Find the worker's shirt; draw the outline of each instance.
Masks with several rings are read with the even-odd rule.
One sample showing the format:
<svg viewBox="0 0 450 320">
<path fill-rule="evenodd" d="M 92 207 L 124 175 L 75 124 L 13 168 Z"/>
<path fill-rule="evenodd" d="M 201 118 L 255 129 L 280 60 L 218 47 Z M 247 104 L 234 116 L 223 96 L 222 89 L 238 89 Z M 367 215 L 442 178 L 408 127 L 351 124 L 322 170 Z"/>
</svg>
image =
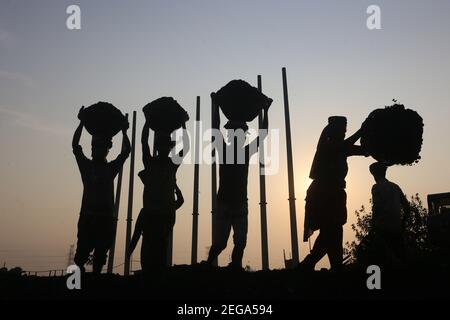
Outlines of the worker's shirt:
<svg viewBox="0 0 450 320">
<path fill-rule="evenodd" d="M 248 178 L 249 162 L 250 158 L 248 145 L 238 151 L 242 153 L 239 156 L 235 151 L 233 154 L 233 145 L 228 146 L 224 144 L 223 152 L 218 151 L 221 158 L 221 162 L 219 166 L 219 187 L 217 197 L 218 200 L 225 203 L 240 206 L 247 203 L 247 192 Z M 227 158 L 227 154 L 232 155 Z"/>
<path fill-rule="evenodd" d="M 80 172 L 83 184 L 83 195 L 80 215 L 81 214 L 98 215 L 113 215 L 114 207 L 114 180 L 124 163 L 128 155 L 125 153 L 118 156 L 114 161 L 108 162 L 106 160 L 102 162 L 94 161 L 89 159 L 83 154 L 81 146 L 77 146 L 73 150 Z"/>
<path fill-rule="evenodd" d="M 350 147 L 346 141 L 340 141 L 324 140 L 318 147 L 314 158 L 310 174 L 310 178 L 314 180 L 318 180 L 324 183 L 342 188 L 346 188 L 346 183 L 345 179 L 347 175 L 348 171 L 347 157 L 349 156 L 349 147 Z"/>
<path fill-rule="evenodd" d="M 385 179 L 383 179 L 375 184 L 372 188 L 373 211 L 372 215 L 373 221 L 373 227 L 376 229 L 392 232 L 401 232 L 402 228 L 402 224 L 401 215 L 402 205 L 406 200 L 402 191 L 398 185 Z"/>
<path fill-rule="evenodd" d="M 157 156 L 155 157 L 150 157 L 144 161 L 144 165 L 145 169 L 139 173 L 139 176 L 144 185 L 143 200 L 143 205 L 146 210 L 175 210 L 176 208 L 174 192 L 176 184 L 176 173 L 179 166 L 173 162 L 170 157 L 161 157 Z"/>
</svg>

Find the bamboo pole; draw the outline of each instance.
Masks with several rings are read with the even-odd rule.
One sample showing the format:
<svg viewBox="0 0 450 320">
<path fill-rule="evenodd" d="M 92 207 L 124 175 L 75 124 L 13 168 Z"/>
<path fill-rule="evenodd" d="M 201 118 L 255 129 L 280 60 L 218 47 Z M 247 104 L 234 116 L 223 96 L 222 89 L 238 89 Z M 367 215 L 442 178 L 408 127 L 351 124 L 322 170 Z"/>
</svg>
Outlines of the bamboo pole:
<svg viewBox="0 0 450 320">
<path fill-rule="evenodd" d="M 212 240 L 214 241 L 216 234 L 215 235 L 216 227 L 216 223 L 217 197 L 217 172 L 216 155 L 216 151 L 214 145 L 215 142 L 213 141 L 212 155 L 211 174 L 211 200 L 212 234 Z M 213 97 L 211 97 L 211 102 L 212 106 L 211 111 L 211 125 L 212 129 L 220 129 L 214 127 L 215 121 L 215 115 L 217 111 L 217 105 L 216 105 Z M 215 266 L 219 265 L 218 264 L 218 257 L 211 263 Z M 214 140 L 214 135 L 213 138 Z"/>
<path fill-rule="evenodd" d="M 266 192 L 265 169 L 264 165 L 265 161 L 264 152 L 264 141 L 260 141 L 259 150 L 259 171 L 260 193 L 260 208 L 261 230 L 261 239 L 262 261 L 262 270 L 269 270 L 268 242 L 267 223 L 267 211 Z M 258 90 L 262 93 L 262 80 L 261 75 L 258 75 L 257 80 Z M 261 130 L 262 120 L 262 110 L 258 117 L 258 121 L 259 127 Z"/>
<path fill-rule="evenodd" d="M 123 165 L 120 169 L 118 176 L 117 182 L 114 212 L 113 238 L 112 244 L 109 251 L 108 264 L 107 269 L 107 273 L 112 273 L 113 271 L 113 267 L 115 251 L 115 247 L 117 234 L 117 229 L 119 212 L 120 204 L 121 190 L 123 171 Z M 123 151 L 124 145 L 125 145 L 123 140 L 122 142 L 122 146 L 121 151 Z M 128 120 L 128 113 L 125 115 L 127 120 Z"/>
<path fill-rule="evenodd" d="M 298 238 L 297 231 L 296 211 L 295 198 L 294 178 L 293 163 L 292 149 L 291 132 L 290 123 L 289 106 L 288 93 L 287 82 L 286 69 L 284 66 L 282 69 L 283 90 L 284 100 L 285 122 L 286 130 L 286 141 L 287 161 L 288 177 L 289 199 L 290 221 L 291 235 L 292 257 L 292 262 L 295 267 L 299 262 Z"/>
<path fill-rule="evenodd" d="M 133 200 L 134 175 L 135 146 L 136 126 L 136 111 L 133 111 L 132 136 L 130 166 L 129 187 L 128 202 L 127 221 L 126 232 L 126 236 L 125 253 L 128 252 L 131 239 L 132 218 Z M 126 254 L 125 254 L 124 273 L 125 277 L 129 275 L 131 266 L 131 258 Z"/>
<path fill-rule="evenodd" d="M 199 193 L 199 154 L 200 132 L 200 96 L 197 96 L 196 105 L 195 142 L 195 153 L 194 160 L 195 158 L 194 169 L 193 196 L 193 213 L 192 236 L 191 263 L 192 264 L 197 263 L 198 236 L 198 221 L 199 211 L 198 207 Z"/>
</svg>

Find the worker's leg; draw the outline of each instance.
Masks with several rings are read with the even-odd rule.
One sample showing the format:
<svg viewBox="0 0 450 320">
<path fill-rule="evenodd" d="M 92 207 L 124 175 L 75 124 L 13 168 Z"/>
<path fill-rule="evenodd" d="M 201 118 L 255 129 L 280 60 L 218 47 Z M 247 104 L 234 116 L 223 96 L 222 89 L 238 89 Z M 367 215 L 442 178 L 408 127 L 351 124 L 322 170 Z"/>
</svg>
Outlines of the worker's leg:
<svg viewBox="0 0 450 320">
<path fill-rule="evenodd" d="M 113 223 L 113 218 L 109 216 L 98 216 L 95 224 L 96 234 L 96 241 L 94 254 L 93 267 L 93 273 L 100 274 L 105 263 L 106 265 L 107 255 L 112 243 L 114 234 L 113 231 L 114 224 Z"/>
<path fill-rule="evenodd" d="M 164 270 L 167 269 L 168 265 L 169 249 L 170 240 L 170 236 L 173 230 L 173 226 L 171 222 L 170 216 L 169 216 L 164 215 L 162 223 L 161 244 L 160 269 L 160 270 Z"/>
<path fill-rule="evenodd" d="M 148 249 L 145 255 L 147 257 L 146 261 L 148 266 L 148 271 L 152 273 L 159 272 L 165 267 L 165 262 L 164 253 L 167 252 L 164 234 L 165 234 L 165 227 L 163 222 L 164 218 L 161 212 L 154 212 L 149 218 L 148 223 L 148 227 L 144 231 L 144 238 L 147 237 L 146 244 Z"/>
<path fill-rule="evenodd" d="M 343 230 L 342 226 L 337 225 L 335 226 L 330 226 L 327 232 L 329 236 L 328 237 L 327 250 L 328 256 L 330 263 L 331 269 L 336 271 L 340 271 L 342 267 L 343 253 L 343 248 L 342 244 L 343 238 Z"/>
<path fill-rule="evenodd" d="M 90 229 L 91 228 L 90 223 L 90 217 L 85 215 L 80 215 L 78 222 L 77 229 L 78 227 L 77 234 L 77 243 L 76 252 L 74 257 L 74 261 L 77 266 L 84 272 L 84 264 L 88 261 L 90 253 L 94 247 L 93 241 L 91 238 L 92 233 Z"/>
<path fill-rule="evenodd" d="M 242 260 L 247 241 L 248 223 L 248 212 L 247 203 L 241 207 L 236 209 L 236 211 L 233 215 L 232 223 L 233 231 L 233 238 L 234 246 L 232 254 L 232 266 L 240 268 L 242 267 Z"/>
<path fill-rule="evenodd" d="M 159 242 L 160 237 L 158 235 L 159 231 L 157 227 L 155 226 L 156 220 L 154 217 L 151 217 L 149 224 L 151 221 L 151 226 L 144 233 L 144 238 L 147 237 L 146 243 L 148 244 L 146 247 L 147 252 L 145 253 L 148 269 L 147 267 L 148 272 L 152 272 L 157 269 L 158 264 L 158 260 L 160 255 L 159 253 L 161 244 Z"/>
<path fill-rule="evenodd" d="M 207 261 L 210 265 L 215 260 L 226 247 L 231 229 L 231 225 L 232 219 L 231 214 L 226 206 L 218 202 L 217 206 L 216 216 L 212 218 L 215 219 L 214 228 L 214 237 L 212 240 L 212 245 L 210 249 Z"/>
<path fill-rule="evenodd" d="M 150 237 L 145 235 L 147 234 L 145 232 L 142 237 L 141 246 L 140 262 L 142 271 L 144 273 L 148 272 L 149 264 L 150 264 L 149 245 L 149 241 Z"/>
<path fill-rule="evenodd" d="M 311 251 L 302 262 L 301 261 L 300 267 L 308 270 L 314 270 L 315 265 L 324 257 L 327 252 L 327 251 L 328 234 L 326 229 L 320 229 L 320 232 L 316 239 L 312 250 Z"/>
</svg>

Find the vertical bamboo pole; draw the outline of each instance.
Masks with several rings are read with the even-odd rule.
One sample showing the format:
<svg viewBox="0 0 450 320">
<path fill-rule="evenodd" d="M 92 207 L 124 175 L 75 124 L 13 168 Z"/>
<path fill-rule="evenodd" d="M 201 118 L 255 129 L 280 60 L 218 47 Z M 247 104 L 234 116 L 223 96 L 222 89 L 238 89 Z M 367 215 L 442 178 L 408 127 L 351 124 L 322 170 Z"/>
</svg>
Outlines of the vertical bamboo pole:
<svg viewBox="0 0 450 320">
<path fill-rule="evenodd" d="M 286 144 L 287 158 L 288 180 L 289 196 L 290 222 L 291 234 L 292 256 L 292 261 L 293 265 L 297 265 L 299 262 L 298 239 L 297 230 L 296 213 L 295 196 L 294 179 L 293 162 L 292 149 L 291 132 L 290 123 L 289 106 L 288 93 L 287 82 L 286 69 L 284 66 L 282 69 L 283 90 L 284 100 L 285 122 L 286 130 Z"/>
<path fill-rule="evenodd" d="M 126 236 L 125 253 L 128 252 L 131 239 L 132 218 L 133 200 L 134 175 L 135 146 L 136 126 L 136 111 L 133 111 L 132 134 L 131 150 L 130 165 L 129 184 L 128 205 L 127 217 Z M 131 266 L 131 259 L 125 254 L 124 273 L 125 277 L 129 275 Z"/>
<path fill-rule="evenodd" d="M 217 174 L 216 155 L 216 151 L 214 145 L 215 142 L 211 142 L 213 143 L 212 153 L 211 176 L 211 200 L 212 234 L 212 242 L 215 238 L 216 226 L 216 220 L 217 198 Z M 216 123 L 215 115 L 217 111 L 218 106 L 216 105 L 213 97 L 211 97 L 211 102 L 212 106 L 211 111 L 211 123 L 212 129 L 220 129 L 214 127 L 215 121 Z M 218 258 L 213 261 L 213 265 L 216 266 L 218 265 Z M 214 140 L 214 135 L 213 138 Z"/>
<path fill-rule="evenodd" d="M 115 248 L 117 233 L 117 229 L 119 212 L 120 204 L 121 190 L 123 171 L 123 165 L 120 169 L 117 180 L 116 195 L 115 199 L 114 214 L 113 238 L 113 241 L 111 247 L 109 251 L 108 264 L 107 269 L 107 273 L 112 273 L 113 271 L 114 258 L 115 252 Z M 124 147 L 124 143 L 122 140 L 122 146 L 121 150 L 122 152 Z M 128 120 L 128 113 L 125 115 L 127 120 Z"/>
<path fill-rule="evenodd" d="M 193 213 L 192 236 L 191 263 L 192 264 L 197 263 L 198 236 L 198 221 L 199 211 L 198 207 L 199 193 L 199 154 L 200 132 L 200 96 L 197 96 L 196 105 L 195 142 L 195 154 L 194 158 L 195 160 L 194 167 L 193 206 Z"/>
<path fill-rule="evenodd" d="M 267 221 L 267 213 L 266 190 L 265 171 L 264 165 L 265 161 L 264 152 L 264 141 L 260 141 L 259 148 L 259 170 L 260 192 L 260 208 L 261 230 L 261 239 L 262 261 L 262 270 L 269 270 L 268 242 Z M 262 80 L 261 75 L 258 75 L 257 80 L 258 90 L 262 93 Z M 262 110 L 258 117 L 258 121 L 259 127 L 261 130 L 262 120 Z"/>
</svg>

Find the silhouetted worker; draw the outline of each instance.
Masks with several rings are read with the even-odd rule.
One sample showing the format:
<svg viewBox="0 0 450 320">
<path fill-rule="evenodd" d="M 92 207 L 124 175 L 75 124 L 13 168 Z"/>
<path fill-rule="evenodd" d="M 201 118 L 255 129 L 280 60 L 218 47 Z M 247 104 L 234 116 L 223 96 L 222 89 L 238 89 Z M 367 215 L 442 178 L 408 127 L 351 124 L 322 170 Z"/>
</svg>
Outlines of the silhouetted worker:
<svg viewBox="0 0 450 320">
<path fill-rule="evenodd" d="M 161 269 L 161 265 L 165 265 L 167 254 L 168 243 L 170 232 L 173 228 L 175 221 L 175 216 L 172 217 L 168 227 L 162 227 L 160 223 L 155 223 L 155 220 L 151 213 L 150 214 L 146 214 L 144 207 L 140 212 L 136 222 L 128 253 L 128 257 L 130 257 L 134 250 L 141 236 L 142 236 L 141 253 L 140 260 L 142 271 L 145 273 L 152 271 Z M 176 185 L 175 192 L 175 210 L 177 210 L 183 205 L 184 199 L 181 191 Z"/>
<path fill-rule="evenodd" d="M 404 222 L 410 215 L 410 207 L 409 203 L 400 187 L 396 184 L 386 179 L 386 174 L 387 168 L 383 163 L 376 162 L 369 166 L 370 171 L 376 182 L 372 188 L 372 234 L 375 238 L 375 250 L 377 251 L 383 255 L 386 263 L 391 264 L 396 259 L 405 262 L 405 250 L 403 234 L 404 230 Z M 372 254 L 377 255 L 376 251 Z M 404 215 L 402 218 L 402 210 Z M 380 250 L 385 251 L 381 253 Z"/>
<path fill-rule="evenodd" d="M 245 122 L 228 122 L 226 126 L 228 139 L 230 144 L 226 144 L 222 134 L 220 134 L 221 141 L 214 141 L 220 158 L 219 173 L 219 187 L 217 195 L 217 206 L 213 225 L 215 228 L 214 236 L 206 263 L 211 266 L 221 252 L 226 248 L 231 229 L 233 229 L 233 238 L 234 246 L 232 254 L 232 260 L 229 267 L 238 270 L 242 269 L 242 260 L 247 240 L 248 220 L 247 190 L 249 162 L 251 157 L 258 151 L 259 145 L 267 136 L 268 122 L 268 105 L 263 111 L 262 132 L 251 142 L 245 146 L 246 138 L 246 133 L 248 128 Z M 217 107 L 215 118 L 217 122 L 213 127 L 220 128 L 220 116 Z"/>
<path fill-rule="evenodd" d="M 169 236 L 173 229 L 175 222 L 175 212 L 184 201 L 181 193 L 176 184 L 176 173 L 182 160 L 189 150 L 189 138 L 183 124 L 183 148 L 179 153 L 172 157 L 168 156 L 175 144 L 171 139 L 169 134 L 159 132 L 155 132 L 155 137 L 154 141 L 157 154 L 151 155 L 148 143 L 149 132 L 150 128 L 147 121 L 143 128 L 141 138 L 144 169 L 138 174 L 144 184 L 143 201 L 143 208 L 141 211 L 142 231 L 144 235 L 143 248 L 141 251 L 142 257 L 149 257 L 142 264 L 143 270 L 155 273 L 163 271 L 167 266 Z M 174 194 L 174 190 L 176 194 L 176 200 Z"/>
<path fill-rule="evenodd" d="M 128 121 L 124 118 L 124 125 L 122 130 L 123 136 L 123 148 L 121 152 L 115 160 L 108 162 L 106 158 L 112 145 L 111 137 L 106 137 L 92 136 L 92 160 L 88 159 L 83 153 L 82 148 L 79 143 L 83 127 L 83 113 L 84 107 L 82 107 L 78 115 L 80 122 L 74 134 L 72 144 L 73 151 L 80 171 L 83 184 L 83 193 L 82 202 L 78 224 L 77 245 L 74 261 L 81 270 L 84 270 L 84 264 L 88 261 L 90 253 L 94 250 L 93 269 L 93 273 L 100 274 L 107 257 L 107 253 L 113 241 L 113 234 L 114 219 L 113 215 L 114 207 L 114 179 L 122 167 L 130 152 L 130 143 L 126 133 L 128 126 Z"/>
<path fill-rule="evenodd" d="M 361 146 L 354 145 L 360 137 L 360 130 L 345 140 L 347 121 L 345 117 L 334 116 L 328 119 L 328 124 L 323 130 L 319 140 L 310 173 L 310 177 L 313 181 L 307 191 L 305 210 L 305 217 L 304 242 L 308 240 L 314 230 L 321 230 L 311 252 L 299 265 L 300 269 L 313 270 L 316 264 L 327 254 L 330 261 L 331 269 L 337 271 L 341 270 L 343 255 L 342 241 L 343 237 L 343 225 L 347 222 L 346 195 L 346 183 L 345 179 L 348 171 L 347 156 L 366 155 Z"/>
</svg>

